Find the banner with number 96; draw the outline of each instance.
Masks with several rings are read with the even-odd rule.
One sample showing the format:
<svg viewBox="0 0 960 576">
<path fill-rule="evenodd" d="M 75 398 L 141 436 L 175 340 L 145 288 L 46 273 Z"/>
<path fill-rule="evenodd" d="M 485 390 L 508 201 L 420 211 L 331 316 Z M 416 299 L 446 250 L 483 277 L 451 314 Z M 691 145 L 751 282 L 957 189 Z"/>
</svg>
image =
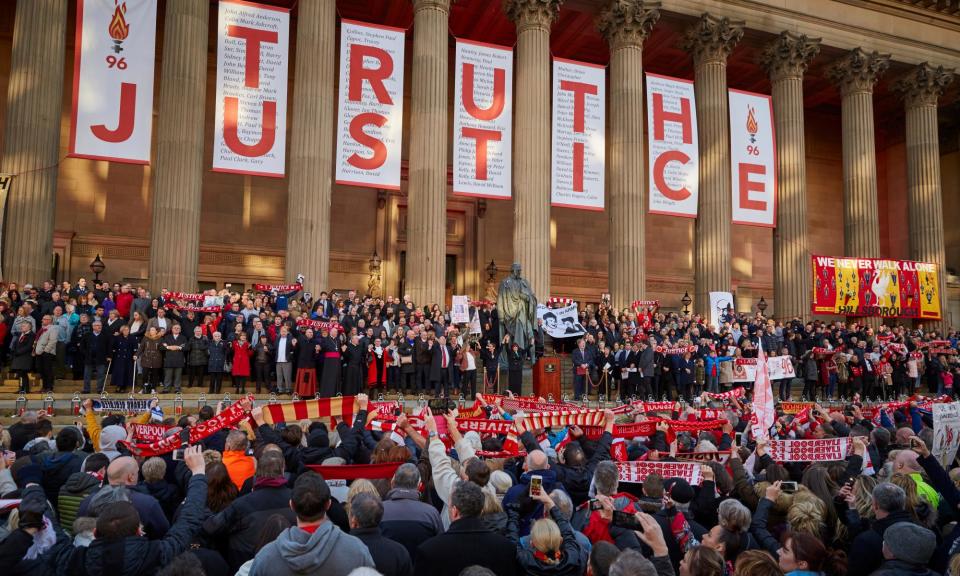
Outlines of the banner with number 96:
<svg viewBox="0 0 960 576">
<path fill-rule="evenodd" d="M 70 156 L 75 157 L 143 164 L 149 164 L 151 148 L 156 21 L 157 3 L 153 0 L 78 0 L 70 145 Z"/>
<path fill-rule="evenodd" d="M 776 227 L 777 161 L 775 131 L 771 96 L 729 89 L 729 100 L 732 209 L 733 223 L 769 227 Z"/>
</svg>

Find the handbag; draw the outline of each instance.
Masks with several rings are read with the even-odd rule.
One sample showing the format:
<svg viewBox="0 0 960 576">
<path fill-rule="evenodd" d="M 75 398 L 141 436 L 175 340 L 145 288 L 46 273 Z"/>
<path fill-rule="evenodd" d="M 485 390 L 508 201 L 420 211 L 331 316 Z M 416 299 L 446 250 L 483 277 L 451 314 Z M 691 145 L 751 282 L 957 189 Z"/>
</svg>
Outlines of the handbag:
<svg viewBox="0 0 960 576">
<path fill-rule="evenodd" d="M 576 375 L 581 376 L 586 375 L 587 373 L 587 368 L 586 368 L 582 366 L 577 366 L 576 371 Z"/>
</svg>

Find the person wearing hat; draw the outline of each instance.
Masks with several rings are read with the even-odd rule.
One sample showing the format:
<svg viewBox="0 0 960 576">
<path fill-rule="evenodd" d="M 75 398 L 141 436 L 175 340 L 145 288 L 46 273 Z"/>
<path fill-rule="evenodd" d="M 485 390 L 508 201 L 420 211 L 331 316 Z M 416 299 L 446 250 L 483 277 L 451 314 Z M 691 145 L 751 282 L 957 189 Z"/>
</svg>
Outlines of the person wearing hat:
<svg viewBox="0 0 960 576">
<path fill-rule="evenodd" d="M 882 552 L 884 560 L 879 569 L 874 572 L 872 576 L 937 576 L 937 573 L 927 567 L 937 546 L 937 539 L 935 533 L 928 529 L 911 522 L 898 522 L 889 527 L 884 534 Z"/>
</svg>

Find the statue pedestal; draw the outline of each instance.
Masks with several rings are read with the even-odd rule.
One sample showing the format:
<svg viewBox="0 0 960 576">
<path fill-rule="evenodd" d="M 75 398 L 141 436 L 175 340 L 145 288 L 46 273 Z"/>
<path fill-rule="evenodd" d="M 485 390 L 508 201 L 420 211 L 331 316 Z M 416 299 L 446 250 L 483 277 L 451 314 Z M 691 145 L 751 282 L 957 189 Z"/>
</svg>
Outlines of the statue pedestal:
<svg viewBox="0 0 960 576">
<path fill-rule="evenodd" d="M 555 401 L 560 401 L 561 397 L 561 379 L 560 375 L 561 367 L 561 357 L 556 357 L 544 356 L 539 359 L 533 368 L 533 390 L 535 396 L 541 396 L 545 399 L 552 395 Z"/>
</svg>

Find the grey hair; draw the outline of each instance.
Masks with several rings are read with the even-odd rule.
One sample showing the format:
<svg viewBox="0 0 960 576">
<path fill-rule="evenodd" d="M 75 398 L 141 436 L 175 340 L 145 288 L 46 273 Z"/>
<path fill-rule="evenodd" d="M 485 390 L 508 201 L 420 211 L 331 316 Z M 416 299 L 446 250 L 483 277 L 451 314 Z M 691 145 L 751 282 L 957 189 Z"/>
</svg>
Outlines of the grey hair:
<svg viewBox="0 0 960 576">
<path fill-rule="evenodd" d="M 384 513 L 384 508 L 381 500 L 378 495 L 367 493 L 359 493 L 350 500 L 349 516 L 356 521 L 360 528 L 373 528 L 379 525 Z"/>
<path fill-rule="evenodd" d="M 573 504 L 569 495 L 564 490 L 556 489 L 549 494 L 550 497 L 561 514 L 564 517 L 569 521 L 572 517 L 573 511 Z"/>
<path fill-rule="evenodd" d="M 750 526 L 752 517 L 749 509 L 737 500 L 733 499 L 722 500 L 718 508 L 718 515 L 720 525 L 733 532 L 747 532 Z"/>
<path fill-rule="evenodd" d="M 96 517 L 100 515 L 104 510 L 110 506 L 119 502 L 131 502 L 131 497 L 129 489 L 125 486 L 115 486 L 107 484 L 98 490 L 93 496 L 88 507 L 88 515 Z"/>
<path fill-rule="evenodd" d="M 452 490 L 451 497 L 450 506 L 455 507 L 459 510 L 461 516 L 466 517 L 476 517 L 480 516 L 483 510 L 485 502 L 482 488 L 473 482 L 467 481 L 459 481 Z"/>
<path fill-rule="evenodd" d="M 653 564 L 640 553 L 633 549 L 629 549 L 622 552 L 610 566 L 609 572 L 609 576 L 657 576 L 657 571 Z"/>
<path fill-rule="evenodd" d="M 397 468 L 393 477 L 392 482 L 393 486 L 397 488 L 416 490 L 420 482 L 421 478 L 419 470 L 413 463 L 405 463 Z"/>
<path fill-rule="evenodd" d="M 350 572 L 347 576 L 383 576 L 382 573 L 372 568 L 366 567 L 357 567 Z"/>
<path fill-rule="evenodd" d="M 876 485 L 872 492 L 873 501 L 878 509 L 888 513 L 905 510 L 906 494 L 903 488 L 889 482 L 883 482 Z"/>
<path fill-rule="evenodd" d="M 611 496 L 617 492 L 619 480 L 619 472 L 617 466 L 610 460 L 599 462 L 595 470 L 593 479 L 597 494 Z"/>
</svg>

